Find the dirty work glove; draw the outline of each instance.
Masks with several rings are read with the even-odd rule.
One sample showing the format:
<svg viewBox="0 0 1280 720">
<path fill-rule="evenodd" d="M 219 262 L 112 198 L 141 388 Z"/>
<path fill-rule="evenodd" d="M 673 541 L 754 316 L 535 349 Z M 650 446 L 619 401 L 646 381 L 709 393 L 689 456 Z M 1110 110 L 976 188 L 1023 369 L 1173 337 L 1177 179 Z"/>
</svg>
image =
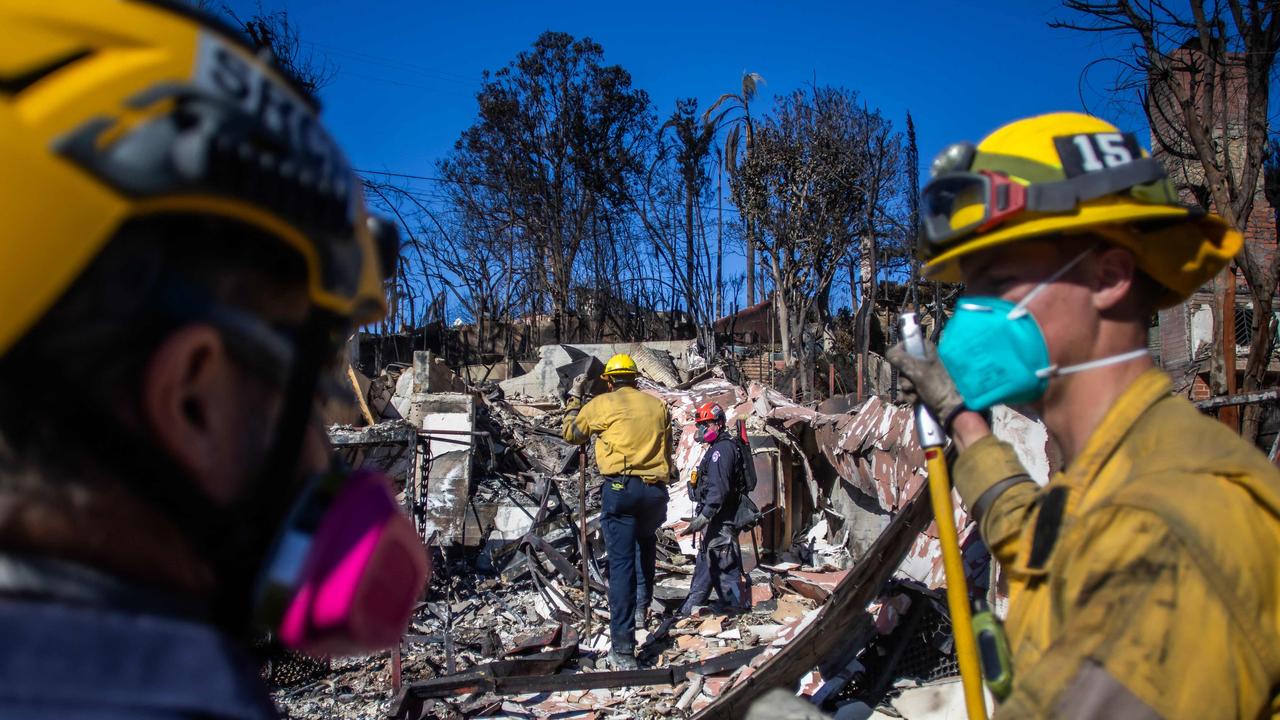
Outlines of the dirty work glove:
<svg viewBox="0 0 1280 720">
<path fill-rule="evenodd" d="M 569 397 L 582 399 L 591 384 L 591 380 L 585 372 L 576 376 L 568 391 Z"/>
<path fill-rule="evenodd" d="M 698 515 L 690 522 L 686 532 L 691 534 L 702 530 L 709 524 L 709 520 L 706 516 Z"/>
<path fill-rule="evenodd" d="M 925 338 L 924 342 L 926 358 L 922 359 L 911 356 L 900 341 L 887 350 L 885 359 L 900 372 L 898 384 L 902 399 L 913 404 L 922 403 L 930 410 L 946 431 L 950 432 L 951 423 L 959 413 L 965 410 L 964 402 L 954 382 L 938 357 L 934 344 Z"/>
</svg>

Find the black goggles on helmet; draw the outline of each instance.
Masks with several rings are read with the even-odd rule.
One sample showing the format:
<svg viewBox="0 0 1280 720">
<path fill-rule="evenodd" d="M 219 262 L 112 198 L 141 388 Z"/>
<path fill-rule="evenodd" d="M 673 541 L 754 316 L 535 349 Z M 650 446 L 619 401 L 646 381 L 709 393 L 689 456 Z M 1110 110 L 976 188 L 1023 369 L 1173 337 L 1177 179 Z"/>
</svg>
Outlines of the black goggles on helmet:
<svg viewBox="0 0 1280 720">
<path fill-rule="evenodd" d="M 972 145 L 965 143 L 949 147 L 935 160 L 932 169 L 936 176 L 922 189 L 920 206 L 921 220 L 920 248 L 925 257 L 937 255 L 945 247 L 973 234 L 986 232 L 1025 212 L 1048 213 L 1065 213 L 1076 209 L 1084 202 L 1127 191 L 1142 200 L 1167 203 L 1174 202 L 1166 181 L 1158 191 L 1146 197 L 1134 191 L 1141 186 L 1167 179 L 1164 169 L 1153 157 L 1135 157 L 1125 162 L 1080 173 L 1066 179 L 1026 184 L 1013 180 L 1003 171 L 988 169 L 970 170 L 977 153 Z M 1040 174 L 1047 172 L 1062 176 L 1063 172 L 1031 161 L 1021 161 L 1040 169 Z"/>
</svg>

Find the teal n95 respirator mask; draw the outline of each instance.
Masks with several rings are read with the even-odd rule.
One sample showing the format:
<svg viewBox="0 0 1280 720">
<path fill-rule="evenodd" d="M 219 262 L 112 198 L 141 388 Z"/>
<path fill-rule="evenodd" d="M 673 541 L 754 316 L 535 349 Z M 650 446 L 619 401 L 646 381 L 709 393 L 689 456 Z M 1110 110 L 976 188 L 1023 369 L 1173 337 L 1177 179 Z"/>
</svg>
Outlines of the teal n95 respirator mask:
<svg viewBox="0 0 1280 720">
<path fill-rule="evenodd" d="M 1037 321 L 1026 306 L 1050 284 L 1059 279 L 1091 251 L 1085 251 L 1040 283 L 1016 304 L 998 297 L 976 296 L 959 298 L 956 311 L 944 330 L 938 349 L 939 357 L 955 383 L 969 410 L 984 411 L 997 404 L 1030 404 L 1042 398 L 1053 376 L 1080 372 L 1128 361 L 1147 354 L 1146 347 L 1064 368 L 1051 364 L 1047 344 Z"/>
</svg>

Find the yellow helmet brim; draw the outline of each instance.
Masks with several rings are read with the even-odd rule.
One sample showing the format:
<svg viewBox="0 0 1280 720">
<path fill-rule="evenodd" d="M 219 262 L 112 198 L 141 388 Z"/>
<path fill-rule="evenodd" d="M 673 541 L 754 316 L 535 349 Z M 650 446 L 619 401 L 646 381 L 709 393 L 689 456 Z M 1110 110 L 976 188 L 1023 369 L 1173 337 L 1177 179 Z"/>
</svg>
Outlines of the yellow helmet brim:
<svg viewBox="0 0 1280 720">
<path fill-rule="evenodd" d="M 1029 219 L 972 239 L 935 257 L 923 266 L 923 274 L 926 279 L 942 282 L 964 282 L 959 263 L 962 258 L 999 246 L 1056 234 L 1086 232 L 1091 228 L 1111 228 L 1144 221 L 1185 220 L 1144 231 L 1129 229 L 1116 232 L 1100 232 L 1101 237 L 1132 250 L 1140 268 L 1170 291 L 1158 302 L 1161 307 L 1172 305 L 1184 299 L 1228 265 L 1243 246 L 1243 237 L 1216 214 L 1193 217 L 1190 209 L 1174 206 L 1138 205 L 1124 198 L 1106 198 L 1081 207 L 1073 214 L 1060 214 Z"/>
<path fill-rule="evenodd" d="M 942 282 L 962 282 L 959 259 L 998 246 L 1042 236 L 1068 232 L 1077 232 L 1094 226 L 1150 220 L 1188 218 L 1190 214 L 1187 209 L 1169 206 L 1139 206 L 1122 198 L 1106 198 L 1078 208 L 1074 213 L 1055 214 L 1033 217 L 967 240 L 933 258 L 924 264 L 922 272 L 926 279 Z"/>
</svg>

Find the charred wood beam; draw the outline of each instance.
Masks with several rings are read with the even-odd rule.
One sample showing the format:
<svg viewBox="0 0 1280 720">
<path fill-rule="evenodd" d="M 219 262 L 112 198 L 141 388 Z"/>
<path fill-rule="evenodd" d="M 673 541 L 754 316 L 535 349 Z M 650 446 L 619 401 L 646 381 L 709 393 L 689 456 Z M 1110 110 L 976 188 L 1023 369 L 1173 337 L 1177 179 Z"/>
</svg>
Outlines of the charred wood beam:
<svg viewBox="0 0 1280 720">
<path fill-rule="evenodd" d="M 334 426 L 329 429 L 328 433 L 331 444 L 336 447 L 350 447 L 384 445 L 402 445 L 411 446 L 416 442 L 417 432 L 413 426 L 404 421 L 397 420 L 366 427 L 356 428 L 349 426 Z"/>
<path fill-rule="evenodd" d="M 732 652 L 703 662 L 642 670 L 554 674 L 568 659 L 565 652 L 577 649 L 570 646 L 535 656 L 488 663 L 459 674 L 411 683 L 405 686 L 391 716 L 403 720 L 415 720 L 420 717 L 423 700 L 453 697 L 476 692 L 490 692 L 502 694 L 518 694 L 616 688 L 652 685 L 676 685 L 688 675 L 711 675 L 730 671 L 742 666 L 764 650 L 763 646 Z"/>
<path fill-rule="evenodd" d="M 728 691 L 694 717 L 700 720 L 740 718 L 745 716 L 751 704 L 771 688 L 782 687 L 793 690 L 802 675 L 819 666 L 828 666 L 849 657 L 861 648 L 850 647 L 849 638 L 862 638 L 874 620 L 865 608 L 879 593 L 908 552 L 916 538 L 933 517 L 926 486 L 922 488 L 908 505 L 894 518 L 865 555 L 837 587 L 814 621 L 748 678 Z"/>
<path fill-rule="evenodd" d="M 582 579 L 581 574 L 567 558 L 564 554 L 555 548 L 542 537 L 530 534 L 526 536 L 521 542 L 526 543 L 546 557 L 568 584 L 573 585 L 581 583 Z M 602 593 L 607 593 L 607 586 L 592 579 L 591 584 L 592 589 Z"/>
<path fill-rule="evenodd" d="M 1206 410 L 1232 406 L 1256 404 L 1275 401 L 1280 399 L 1280 390 L 1273 389 L 1262 391 L 1221 396 L 1193 402 L 1197 409 Z"/>
</svg>

